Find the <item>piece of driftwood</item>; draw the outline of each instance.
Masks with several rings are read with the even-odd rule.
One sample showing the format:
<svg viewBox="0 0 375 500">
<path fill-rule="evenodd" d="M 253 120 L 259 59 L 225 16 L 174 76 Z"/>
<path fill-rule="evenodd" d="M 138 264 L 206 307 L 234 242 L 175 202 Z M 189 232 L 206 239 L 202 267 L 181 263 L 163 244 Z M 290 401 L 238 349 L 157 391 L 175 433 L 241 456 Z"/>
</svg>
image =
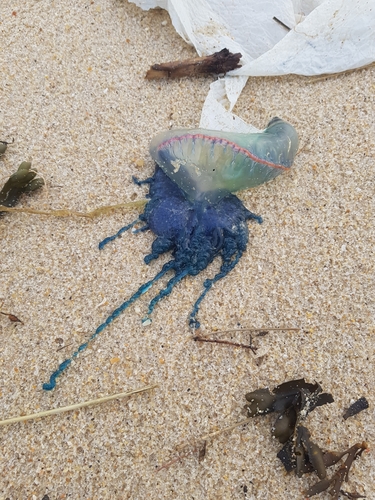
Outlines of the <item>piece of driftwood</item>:
<svg viewBox="0 0 375 500">
<path fill-rule="evenodd" d="M 232 54 L 228 49 L 225 48 L 220 51 L 207 56 L 187 59 L 180 61 L 176 61 L 159 64 L 154 64 L 147 72 L 146 79 L 179 78 L 189 76 L 193 76 L 215 74 L 225 74 L 230 71 L 241 67 L 239 60 L 243 57 L 241 53 Z"/>
</svg>

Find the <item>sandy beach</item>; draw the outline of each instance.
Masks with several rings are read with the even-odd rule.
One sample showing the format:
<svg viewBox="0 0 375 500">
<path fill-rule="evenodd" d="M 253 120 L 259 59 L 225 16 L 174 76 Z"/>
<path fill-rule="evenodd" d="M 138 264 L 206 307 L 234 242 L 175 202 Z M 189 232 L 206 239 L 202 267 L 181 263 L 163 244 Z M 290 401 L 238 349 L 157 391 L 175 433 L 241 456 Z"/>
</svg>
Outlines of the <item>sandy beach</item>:
<svg viewBox="0 0 375 500">
<path fill-rule="evenodd" d="M 200 309 L 201 335 L 248 344 L 250 329 L 265 329 L 269 334 L 253 339 L 258 352 L 223 345 L 194 342 L 187 317 L 206 280 L 221 267 L 218 259 L 197 277 L 187 277 L 156 307 L 151 326 L 141 326 L 150 300 L 168 281 L 168 276 L 130 307 L 75 360 L 50 393 L 41 389 L 57 366 L 90 337 L 111 312 L 161 269 L 170 256 L 166 255 L 146 266 L 143 260 L 155 238 L 151 232 L 127 233 L 99 252 L 98 243 L 138 217 L 139 209 L 123 210 L 93 219 L 6 213 L 0 220 L 0 311 L 16 315 L 23 323 L 12 323 L 5 314 L 0 316 L 0 418 L 7 419 L 155 384 L 159 387 L 132 397 L 62 414 L 1 427 L 0 500 L 97 499 L 298 500 L 317 479 L 314 473 L 299 478 L 286 472 L 276 455 L 281 446 L 270 436 L 273 415 L 253 419 L 250 423 L 208 439 L 205 457 L 199 462 L 197 451 L 159 471 L 162 465 L 193 449 L 199 438 L 245 419 L 245 393 L 300 378 L 317 382 L 334 397 L 335 403 L 318 408 L 305 420 L 314 440 L 324 449 L 341 451 L 357 442 L 368 441 L 370 450 L 354 463 L 346 489 L 375 499 L 374 410 L 375 283 L 374 278 L 375 66 L 328 78 L 283 77 L 250 78 L 233 112 L 260 129 L 275 115 L 291 123 L 299 133 L 301 148 L 291 172 L 253 190 L 242 191 L 237 195 L 248 209 L 264 218 L 263 224 L 249 223 L 250 238 L 247 251 L 233 271 L 211 289 Z M 177 35 L 165 10 L 144 11 L 122 0 L 52 2 L 45 0 L 16 1 L 2 8 L 0 24 L 1 82 L 0 140 L 14 141 L 0 161 L 2 184 L 22 161 L 30 161 L 47 183 L 43 189 L 21 199 L 20 207 L 85 211 L 144 198 L 148 187 L 134 185 L 131 177 L 148 178 L 155 168 L 148 151 L 150 139 L 162 129 L 198 127 L 201 110 L 213 77 L 149 82 L 143 77 L 151 64 L 196 56 L 196 52 Z M 344 422 L 343 410 L 363 395 L 367 398 L 370 408 Z M 325 493 L 313 498 L 328 500 L 331 496 Z"/>
</svg>

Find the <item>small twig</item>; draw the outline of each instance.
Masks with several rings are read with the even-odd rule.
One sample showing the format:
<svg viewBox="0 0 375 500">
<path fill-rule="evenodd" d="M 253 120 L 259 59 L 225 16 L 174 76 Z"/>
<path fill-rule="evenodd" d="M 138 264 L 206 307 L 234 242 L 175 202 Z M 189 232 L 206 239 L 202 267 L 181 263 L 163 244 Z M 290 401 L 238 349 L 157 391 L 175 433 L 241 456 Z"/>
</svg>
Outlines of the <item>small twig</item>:
<svg viewBox="0 0 375 500">
<path fill-rule="evenodd" d="M 145 392 L 158 387 L 158 384 L 153 384 L 140 389 L 136 389 L 132 391 L 120 393 L 96 399 L 78 403 L 71 405 L 63 407 L 53 409 L 37 413 L 24 416 L 15 417 L 0 421 L 0 426 L 11 424 L 28 420 L 35 419 L 43 417 L 57 414 L 79 409 L 85 407 L 93 405 L 100 404 L 105 402 L 130 396 L 140 393 Z"/>
<path fill-rule="evenodd" d="M 234 429 L 238 427 L 246 424 L 253 420 L 253 417 L 250 417 L 224 428 L 218 431 L 217 431 L 207 434 L 199 439 L 201 441 L 205 441 L 217 436 L 223 433 Z"/>
<path fill-rule="evenodd" d="M 191 455 L 198 452 L 198 460 L 200 461 L 204 458 L 206 451 L 207 441 L 227 431 L 233 430 L 235 428 L 248 423 L 252 420 L 252 416 L 246 419 L 229 426 L 218 431 L 213 432 L 206 435 L 196 440 L 195 443 L 204 443 L 201 446 L 195 445 L 192 450 L 173 459 L 157 468 L 157 472 L 163 469 L 168 468 L 172 465 Z M 177 449 L 181 450 L 190 445 L 188 444 L 184 444 L 182 445 L 178 445 Z"/>
<path fill-rule="evenodd" d="M 60 351 L 64 349 L 69 346 L 73 345 L 73 341 L 72 343 L 65 345 L 57 349 L 56 352 Z"/>
<path fill-rule="evenodd" d="M 290 327 L 292 328 L 286 327 L 274 328 L 264 327 L 262 328 L 243 328 L 219 331 L 213 332 L 214 333 L 219 334 L 224 333 L 251 332 L 275 331 L 300 331 L 300 328 Z"/>
<path fill-rule="evenodd" d="M 275 21 L 287 30 L 290 31 L 291 31 L 291 28 L 290 28 L 280 20 L 276 17 L 274 15 L 273 20 Z"/>
<path fill-rule="evenodd" d="M 223 331 L 211 332 L 216 335 L 221 334 L 229 334 L 241 332 L 260 332 L 255 336 L 258 337 L 265 336 L 268 332 L 273 331 L 300 331 L 299 328 L 283 328 L 259 328 L 261 329 L 254 328 L 250 328 L 227 330 Z M 250 349 L 255 355 L 257 348 L 252 345 L 252 337 L 250 334 L 250 340 L 249 344 L 238 343 L 227 340 L 209 339 L 198 335 L 193 337 L 193 340 L 196 341 L 221 344 L 248 349 Z"/>
<path fill-rule="evenodd" d="M 198 336 L 193 337 L 194 342 L 195 341 L 205 342 L 210 343 L 214 343 L 228 345 L 236 347 L 245 348 L 250 349 L 255 355 L 256 353 L 257 348 L 256 348 L 250 344 L 249 345 L 245 344 L 237 343 L 225 340 L 211 339 L 206 338 Z"/>
<path fill-rule="evenodd" d="M 264 331 L 260 331 L 256 336 L 257 337 L 263 337 L 269 334 L 269 331 L 265 330 Z"/>
<path fill-rule="evenodd" d="M 158 472 L 164 469 L 166 469 L 173 465 L 174 464 L 194 454 L 195 453 L 199 452 L 199 449 L 196 447 L 195 446 L 192 450 L 184 454 L 180 455 L 176 458 L 171 460 L 170 461 L 163 464 L 159 467 L 157 468 L 156 472 Z"/>
</svg>

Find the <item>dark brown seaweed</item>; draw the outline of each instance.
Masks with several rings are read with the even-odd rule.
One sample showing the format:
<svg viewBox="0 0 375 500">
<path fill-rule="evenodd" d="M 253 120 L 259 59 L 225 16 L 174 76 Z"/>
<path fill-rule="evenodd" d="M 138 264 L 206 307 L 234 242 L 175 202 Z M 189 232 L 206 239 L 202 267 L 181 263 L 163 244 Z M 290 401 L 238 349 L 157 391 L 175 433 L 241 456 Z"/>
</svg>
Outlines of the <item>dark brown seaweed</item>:
<svg viewBox="0 0 375 500">
<path fill-rule="evenodd" d="M 286 443 L 289 439 L 294 433 L 297 420 L 297 412 L 294 406 L 290 406 L 277 418 L 274 425 L 272 429 L 272 435 L 282 444 Z"/>
<path fill-rule="evenodd" d="M 297 469 L 297 453 L 293 443 L 292 439 L 285 443 L 283 447 L 277 454 L 277 458 L 279 458 L 287 472 L 291 472 L 293 470 Z"/>
<path fill-rule="evenodd" d="M 245 397 L 250 404 L 245 405 L 248 412 L 248 416 L 251 417 L 272 412 L 274 411 L 273 407 L 275 399 L 275 396 L 272 395 L 269 390 L 270 389 L 259 389 L 250 393 L 246 393 Z"/>
<path fill-rule="evenodd" d="M 311 487 L 306 493 L 306 497 L 309 498 L 330 488 L 329 492 L 333 499 L 334 500 L 338 500 L 340 493 L 342 493 L 341 487 L 343 482 L 348 480 L 349 471 L 355 459 L 359 458 L 368 447 L 367 442 L 362 442 L 354 445 L 343 453 L 342 456 L 348 455 L 345 461 L 331 478 L 320 481 Z M 362 498 L 356 493 L 352 494 L 348 493 L 345 495 L 354 498 Z"/>
<path fill-rule="evenodd" d="M 346 410 L 343 416 L 344 420 L 356 415 L 364 410 L 369 408 L 369 404 L 366 398 L 365 397 L 361 397 Z"/>
<path fill-rule="evenodd" d="M 324 461 L 324 455 L 322 451 L 317 444 L 313 442 L 310 438 L 310 433 L 306 427 L 301 426 L 297 429 L 301 436 L 301 441 L 307 453 L 308 459 L 320 479 L 325 479 L 327 473 L 326 468 Z"/>
<path fill-rule="evenodd" d="M 351 500 L 353 500 L 361 498 L 367 498 L 363 495 L 359 494 L 356 492 L 347 492 L 343 490 L 340 490 L 340 494 L 350 499 Z"/>
<path fill-rule="evenodd" d="M 204 460 L 206 454 L 207 446 L 207 441 L 205 440 L 202 445 L 198 452 L 198 461 L 200 462 Z"/>
<path fill-rule="evenodd" d="M 303 379 L 292 380 L 279 385 L 271 392 L 268 388 L 258 389 L 245 395 L 248 402 L 245 406 L 250 417 L 275 412 L 278 416 L 272 429 L 272 435 L 284 445 L 277 455 L 287 472 L 295 471 L 297 476 L 301 477 L 307 473 L 315 471 L 320 480 L 305 493 L 307 498 L 328 490 L 334 500 L 338 500 L 343 482 L 347 481 L 350 468 L 354 460 L 360 456 L 367 447 L 367 443 L 358 443 L 347 450 L 340 453 L 322 450 L 311 438 L 310 431 L 299 423 L 306 419 L 307 415 L 316 408 L 334 401 L 332 395 L 328 393 L 322 393 L 322 387 L 317 383 L 308 383 Z M 347 455 L 346 460 L 338 469 L 331 478 L 327 478 L 327 468 L 333 466 Z M 348 498 L 362 498 L 359 494 L 344 492 Z M 364 401 L 355 406 L 365 406 Z"/>
</svg>

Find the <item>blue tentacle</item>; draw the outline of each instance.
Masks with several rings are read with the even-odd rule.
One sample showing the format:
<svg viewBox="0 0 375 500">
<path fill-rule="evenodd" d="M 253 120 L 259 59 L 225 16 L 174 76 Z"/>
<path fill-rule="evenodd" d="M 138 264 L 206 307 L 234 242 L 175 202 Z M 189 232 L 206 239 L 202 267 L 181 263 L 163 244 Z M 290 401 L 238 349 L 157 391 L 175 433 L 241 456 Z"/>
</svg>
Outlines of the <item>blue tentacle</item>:
<svg viewBox="0 0 375 500">
<path fill-rule="evenodd" d="M 98 246 L 101 251 L 105 245 L 119 237 L 125 232 L 136 225 L 140 220 L 140 218 L 137 218 L 136 220 L 120 229 L 115 235 L 106 238 L 100 242 Z"/>
<path fill-rule="evenodd" d="M 139 288 L 131 297 L 120 306 L 112 312 L 112 314 L 100 325 L 86 342 L 80 345 L 78 349 L 72 354 L 71 358 L 67 359 L 59 365 L 58 369 L 50 376 L 50 381 L 43 384 L 43 390 L 49 391 L 55 388 L 57 377 L 61 375 L 78 355 L 81 352 L 87 348 L 88 344 L 92 341 L 127 308 L 143 294 L 147 292 L 155 282 L 165 275 L 169 270 L 173 268 L 174 262 L 170 261 L 164 265 L 162 269 L 153 279 L 142 285 Z"/>
<path fill-rule="evenodd" d="M 165 288 L 163 289 L 150 301 L 148 310 L 147 315 L 142 321 L 144 323 L 150 320 L 149 315 L 151 315 L 156 305 L 160 300 L 169 295 L 176 284 L 189 274 L 190 269 L 186 268 L 181 272 L 170 279 Z"/>
<path fill-rule="evenodd" d="M 259 223 L 257 224 L 261 224 L 263 223 L 263 219 L 262 216 L 260 216 L 252 212 L 247 209 L 246 210 L 246 215 L 245 213 L 246 220 L 254 220 Z"/>
<path fill-rule="evenodd" d="M 149 229 L 149 225 L 147 224 L 145 224 L 145 225 L 139 228 L 132 231 L 134 233 L 132 234 L 137 234 L 141 232 L 144 232 Z"/>
<path fill-rule="evenodd" d="M 202 301 L 209 290 L 210 290 L 214 283 L 225 277 L 237 264 L 243 254 L 243 251 L 238 251 L 235 256 L 232 260 L 225 260 L 222 265 L 219 272 L 211 279 L 206 279 L 203 285 L 204 289 L 203 291 L 196 301 L 191 312 L 189 320 L 189 327 L 197 329 L 200 327 L 200 323 L 195 317 L 199 310 Z"/>
<path fill-rule="evenodd" d="M 152 252 L 144 257 L 144 263 L 149 264 L 152 260 L 156 259 L 161 255 L 166 252 L 173 249 L 174 245 L 174 241 L 170 239 L 163 237 L 157 237 L 152 244 Z"/>
<path fill-rule="evenodd" d="M 146 180 L 139 180 L 136 176 L 132 176 L 132 180 L 136 185 L 140 186 L 146 184 L 151 184 L 153 182 L 154 178 L 153 176 L 145 179 Z"/>
</svg>

